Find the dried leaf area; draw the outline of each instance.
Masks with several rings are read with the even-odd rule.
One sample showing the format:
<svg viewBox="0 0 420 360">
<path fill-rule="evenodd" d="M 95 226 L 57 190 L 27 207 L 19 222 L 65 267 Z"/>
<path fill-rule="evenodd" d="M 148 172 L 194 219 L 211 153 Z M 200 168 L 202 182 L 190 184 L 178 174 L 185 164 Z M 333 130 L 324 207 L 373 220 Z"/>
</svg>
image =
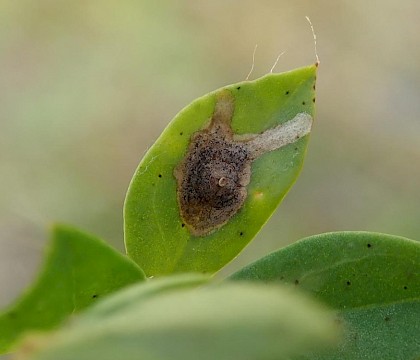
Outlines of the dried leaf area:
<svg viewBox="0 0 420 360">
<path fill-rule="evenodd" d="M 234 114 L 235 104 L 233 94 L 225 88 L 217 96 L 215 109 L 209 125 L 204 129 L 197 132 L 193 135 L 186 156 L 174 172 L 178 184 L 177 195 L 181 216 L 193 236 L 204 236 L 226 224 L 240 209 L 244 203 L 247 196 L 247 187 L 251 178 L 251 165 L 253 161 L 267 152 L 276 150 L 286 145 L 293 143 L 309 133 L 312 125 L 312 117 L 305 113 L 299 113 L 293 119 L 266 131 L 260 134 L 251 134 L 235 136 L 231 127 L 231 121 Z"/>
</svg>

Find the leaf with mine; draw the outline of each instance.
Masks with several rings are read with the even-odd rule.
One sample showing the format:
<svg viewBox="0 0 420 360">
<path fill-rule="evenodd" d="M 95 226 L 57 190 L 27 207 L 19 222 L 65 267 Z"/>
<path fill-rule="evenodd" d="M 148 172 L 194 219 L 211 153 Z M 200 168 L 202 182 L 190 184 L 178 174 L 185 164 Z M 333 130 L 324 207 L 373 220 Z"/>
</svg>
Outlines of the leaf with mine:
<svg viewBox="0 0 420 360">
<path fill-rule="evenodd" d="M 324 355 L 315 354 L 307 359 L 414 359 L 420 355 L 420 243 L 415 241 L 399 237 L 381 234 L 364 232 L 338 232 L 310 237 L 273 253 L 261 259 L 232 275 L 229 279 L 238 280 L 272 282 L 284 282 L 301 288 L 339 311 L 339 321 L 343 321 L 346 326 L 345 339 L 338 350 Z"/>
<path fill-rule="evenodd" d="M 22 359 L 41 360 L 89 360 L 93 358 L 103 360 L 123 359 L 128 360 L 176 360 L 287 359 L 291 356 L 333 344 L 337 338 L 337 326 L 333 320 L 333 316 L 322 307 L 301 295 L 276 285 L 242 284 L 225 284 L 220 286 L 207 286 L 194 289 L 180 289 L 160 294 L 149 301 L 141 301 L 120 309 L 111 316 L 97 317 L 98 321 L 84 321 L 83 317 L 89 316 L 90 309 L 77 320 L 51 336 L 43 338 L 29 338 L 22 345 Z"/>
<path fill-rule="evenodd" d="M 97 301 L 104 296 L 132 283 L 145 280 L 145 275 L 139 267 L 125 256 L 119 253 L 102 241 L 92 236 L 66 226 L 59 225 L 53 228 L 51 240 L 47 249 L 46 259 L 40 274 L 34 285 L 29 289 L 13 304 L 0 315 L 0 354 L 9 351 L 11 346 L 25 333 L 29 331 L 41 331 L 48 330 L 60 324 L 65 318 Z"/>
<path fill-rule="evenodd" d="M 259 79 L 230 85 L 195 100 L 175 117 L 142 160 L 131 182 L 126 198 L 124 210 L 125 242 L 128 255 L 142 267 L 148 276 L 191 271 L 214 273 L 235 257 L 255 236 L 276 208 L 296 179 L 302 166 L 314 113 L 316 69 L 314 65 L 281 74 L 269 74 Z"/>
</svg>

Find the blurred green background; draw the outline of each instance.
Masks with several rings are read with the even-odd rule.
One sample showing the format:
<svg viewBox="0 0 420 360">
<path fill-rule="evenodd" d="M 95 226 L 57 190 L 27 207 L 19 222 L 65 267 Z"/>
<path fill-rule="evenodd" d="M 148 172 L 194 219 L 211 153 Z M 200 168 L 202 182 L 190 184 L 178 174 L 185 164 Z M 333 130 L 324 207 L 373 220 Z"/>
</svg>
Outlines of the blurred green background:
<svg viewBox="0 0 420 360">
<path fill-rule="evenodd" d="M 179 1 L 89 0 L 0 0 L 0 306 L 9 303 L 36 274 L 46 237 L 46 226 L 56 220 L 72 224 L 101 236 L 118 248 L 123 250 L 122 207 L 126 189 L 139 160 L 174 115 L 192 100 L 223 85 L 244 80 L 250 68 L 254 46 L 258 44 L 252 79 L 269 72 L 279 52 L 286 51 L 275 68 L 278 73 L 315 62 L 312 33 L 304 15 L 311 17 L 318 37 L 318 52 L 321 59 L 317 87 L 317 116 L 304 169 L 297 183 L 268 224 L 250 246 L 223 273 L 227 273 L 271 251 L 308 235 L 335 230 L 366 230 L 383 232 L 420 239 L 420 49 L 418 41 L 420 30 L 420 2 L 415 0 L 350 1 L 190 0 Z"/>
</svg>

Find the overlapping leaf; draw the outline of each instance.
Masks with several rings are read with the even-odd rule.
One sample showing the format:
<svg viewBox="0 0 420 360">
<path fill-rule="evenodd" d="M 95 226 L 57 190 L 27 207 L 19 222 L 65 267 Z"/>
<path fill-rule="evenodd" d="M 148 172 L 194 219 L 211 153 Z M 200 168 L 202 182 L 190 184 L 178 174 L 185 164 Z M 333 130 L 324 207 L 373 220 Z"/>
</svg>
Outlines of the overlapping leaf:
<svg viewBox="0 0 420 360">
<path fill-rule="evenodd" d="M 287 359 L 291 356 L 333 344 L 337 338 L 337 327 L 331 315 L 317 304 L 286 289 L 273 285 L 264 286 L 253 284 L 226 284 L 222 286 L 212 286 L 191 290 L 172 287 L 171 291 L 161 291 L 157 296 L 115 308 L 111 315 L 108 311 L 97 311 L 93 307 L 67 327 L 49 337 L 28 339 L 22 348 L 21 359 L 40 360 L 89 360 L 93 358 L 103 360 L 123 359 L 128 360 L 176 360 Z M 171 281 L 180 282 L 176 278 L 166 280 L 166 290 Z M 141 285 L 134 288 L 141 292 Z M 114 303 L 112 297 L 106 302 Z"/>
</svg>

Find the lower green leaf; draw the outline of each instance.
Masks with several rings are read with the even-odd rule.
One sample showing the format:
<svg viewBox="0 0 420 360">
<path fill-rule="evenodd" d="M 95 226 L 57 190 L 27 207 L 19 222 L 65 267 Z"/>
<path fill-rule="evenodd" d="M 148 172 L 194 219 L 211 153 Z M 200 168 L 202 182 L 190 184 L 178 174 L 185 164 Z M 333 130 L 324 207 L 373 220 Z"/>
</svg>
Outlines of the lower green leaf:
<svg viewBox="0 0 420 360">
<path fill-rule="evenodd" d="M 313 354 L 309 356 L 302 357 L 302 359 L 313 360 L 340 360 L 344 359 L 391 360 L 396 360 L 419 359 L 420 353 L 420 301 L 411 301 L 406 302 L 369 308 L 357 308 L 343 312 L 339 318 L 348 325 L 344 340 L 336 350 L 321 354 Z"/>
<path fill-rule="evenodd" d="M 22 347 L 22 359 L 43 360 L 89 360 L 93 358 L 103 360 L 121 359 L 126 360 L 215 360 L 287 359 L 291 356 L 320 348 L 335 342 L 337 335 L 337 325 L 333 322 L 331 314 L 318 305 L 296 293 L 278 286 L 263 286 L 256 284 L 227 284 L 220 286 L 210 286 L 197 289 L 173 291 L 154 297 L 152 301 L 141 301 L 118 311 L 110 317 L 106 315 L 96 322 L 83 320 L 83 316 L 90 316 L 88 311 L 77 321 L 51 337 L 32 341 Z M 26 350 L 29 346 L 33 349 L 29 354 Z"/>
<path fill-rule="evenodd" d="M 211 279 L 208 276 L 200 274 L 183 274 L 181 275 L 159 278 L 155 280 L 130 286 L 118 292 L 114 295 L 96 304 L 90 310 L 77 320 L 79 321 L 90 322 L 98 322 L 118 314 L 122 311 L 127 311 L 130 306 L 138 307 L 140 303 L 151 299 L 162 294 L 166 294 L 170 292 L 197 287 L 206 283 Z"/>
<path fill-rule="evenodd" d="M 50 329 L 58 325 L 68 316 L 88 306 L 104 296 L 126 285 L 146 279 L 142 270 L 134 263 L 97 238 L 91 236 L 69 227 L 60 225 L 53 229 L 51 242 L 48 247 L 45 263 L 36 283 L 10 307 L 0 314 L 0 353 L 10 351 L 11 346 L 25 333 L 29 331 Z"/>
<path fill-rule="evenodd" d="M 343 321 L 346 327 L 346 337 L 339 350 L 328 355 L 314 355 L 309 359 L 413 359 L 420 355 L 420 327 L 419 323 L 420 303 L 420 242 L 383 234 L 360 232 L 341 232 L 324 234 L 307 238 L 267 256 L 244 268 L 231 276 L 230 280 L 238 280 L 272 282 L 282 282 L 293 284 L 311 294 L 339 311 L 339 321 Z"/>
</svg>

